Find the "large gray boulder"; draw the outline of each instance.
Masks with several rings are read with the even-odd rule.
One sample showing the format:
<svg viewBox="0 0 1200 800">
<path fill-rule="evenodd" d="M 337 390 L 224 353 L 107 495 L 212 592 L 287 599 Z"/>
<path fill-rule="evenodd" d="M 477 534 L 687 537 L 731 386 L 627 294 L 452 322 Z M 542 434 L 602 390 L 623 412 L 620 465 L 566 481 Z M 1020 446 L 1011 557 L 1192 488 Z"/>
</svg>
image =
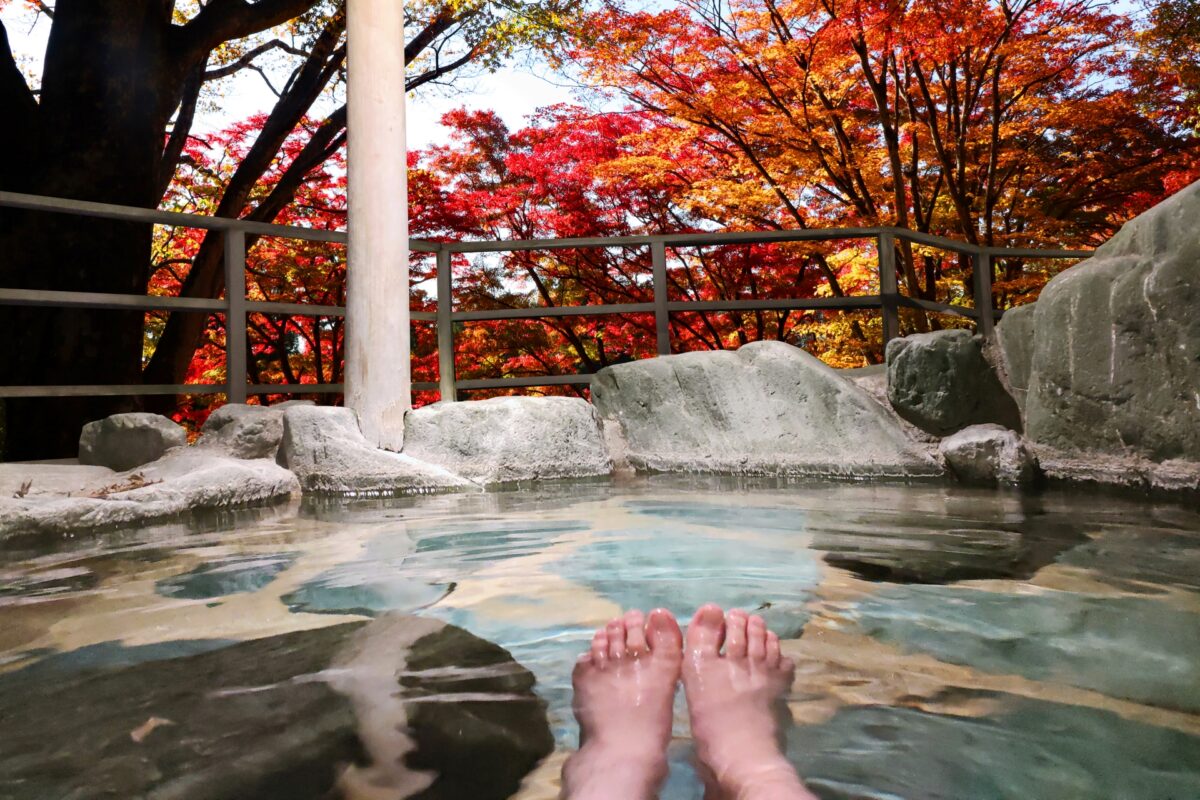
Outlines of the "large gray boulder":
<svg viewBox="0 0 1200 800">
<path fill-rule="evenodd" d="M 405 419 L 404 454 L 442 467 L 482 484 L 495 484 L 528 480 L 590 477 L 610 474 L 612 465 L 601 436 L 599 422 L 591 405 L 583 399 L 562 397 L 498 397 L 479 401 L 432 404 L 410 412 Z"/>
<path fill-rule="evenodd" d="M 223 406 L 211 413 L 205 422 L 197 446 L 219 450 L 241 459 L 275 458 L 283 433 L 283 411 L 270 407 L 231 403 Z"/>
<path fill-rule="evenodd" d="M 0 496 L 0 540 L 10 535 L 47 532 L 60 533 L 138 525 L 186 516 L 201 511 L 269 504 L 288 498 L 299 489 L 295 476 L 268 459 L 244 460 L 197 448 L 176 448 L 157 461 L 120 473 L 89 466 L 58 465 L 51 467 L 16 464 L 0 465 L 0 486 L 29 485 L 21 497 Z"/>
<path fill-rule="evenodd" d="M 412 457 L 375 448 L 362 436 L 355 411 L 342 407 L 294 406 L 284 412 L 283 435 L 278 455 L 279 462 L 297 476 L 304 492 L 351 495 L 397 495 L 472 488 L 475 484 L 437 465 L 426 463 Z"/>
<path fill-rule="evenodd" d="M 79 447 L 80 464 L 102 466 L 119 471 L 129 470 L 159 459 L 171 448 L 185 446 L 187 442 L 186 430 L 167 417 L 155 414 L 137 412 L 118 414 L 86 424 L 82 430 Z"/>
<path fill-rule="evenodd" d="M 1200 462 L 1200 285 L 1200 181 L 1129 222 L 1090 259 L 1063 272 L 1047 284 L 1036 306 L 1036 333 L 1026 411 L 1029 437 L 1038 444 L 1069 459 L 1080 454 L 1153 462 Z"/>
<path fill-rule="evenodd" d="M 1035 321 L 1036 303 L 1006 310 L 995 329 L 996 346 L 1004 375 L 1007 380 L 1007 388 L 1023 413 L 1028 392 L 1035 336 Z"/>
<path fill-rule="evenodd" d="M 941 474 L 941 467 L 922 445 L 911 441 L 868 394 L 808 353 L 781 342 L 756 342 L 735 351 L 696 352 L 606 367 L 592 379 L 592 398 L 608 436 L 631 466 L 639 470 L 699 472 L 753 475 L 918 476 Z"/>
<path fill-rule="evenodd" d="M 912 335 L 890 341 L 886 349 L 889 400 L 899 415 L 923 430 L 942 437 L 972 424 L 993 422 L 1017 429 L 1021 427 L 1019 410 L 983 356 L 981 339 L 964 330 L 954 329 Z"/>
<path fill-rule="evenodd" d="M 969 483 L 1021 485 L 1031 483 L 1037 476 L 1037 460 L 1026 446 L 1020 434 L 996 424 L 971 425 L 941 441 L 939 449 L 954 474 L 961 480 Z"/>
</svg>

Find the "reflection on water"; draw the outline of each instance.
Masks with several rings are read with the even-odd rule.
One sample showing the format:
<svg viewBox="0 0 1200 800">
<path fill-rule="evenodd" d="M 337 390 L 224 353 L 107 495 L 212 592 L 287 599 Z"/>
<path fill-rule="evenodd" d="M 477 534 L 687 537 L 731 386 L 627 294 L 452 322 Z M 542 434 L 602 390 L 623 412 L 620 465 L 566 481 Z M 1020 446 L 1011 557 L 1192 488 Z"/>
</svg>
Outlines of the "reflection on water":
<svg viewBox="0 0 1200 800">
<path fill-rule="evenodd" d="M 760 610 L 798 664 L 788 754 L 823 798 L 1143 798 L 1200 798 L 1200 514 L 1179 506 L 1062 492 L 1028 495 L 932 486 L 786 484 L 659 477 L 622 484 L 563 484 L 541 490 L 333 503 L 216 515 L 200 521 L 63 540 L 35 536 L 7 542 L 0 558 L 0 798 L 154 796 L 188 798 L 554 798 L 563 756 L 577 744 L 569 684 L 571 667 L 595 628 L 624 608 L 668 607 L 683 618 L 705 601 Z M 685 710 L 679 697 L 666 799 L 698 797 Z"/>
</svg>

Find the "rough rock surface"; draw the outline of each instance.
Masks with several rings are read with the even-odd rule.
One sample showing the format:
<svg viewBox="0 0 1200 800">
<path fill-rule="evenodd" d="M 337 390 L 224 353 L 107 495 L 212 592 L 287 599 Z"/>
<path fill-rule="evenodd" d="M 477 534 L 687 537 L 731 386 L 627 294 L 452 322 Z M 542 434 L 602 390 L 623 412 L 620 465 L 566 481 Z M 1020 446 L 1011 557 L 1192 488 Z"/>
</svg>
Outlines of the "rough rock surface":
<svg viewBox="0 0 1200 800">
<path fill-rule="evenodd" d="M 1132 220 L 1088 260 L 1057 275 L 1044 289 L 1036 306 L 1036 335 L 1026 410 L 1029 436 L 1035 443 L 1067 454 L 1104 455 L 1157 462 L 1193 462 L 1200 477 L 1200 313 L 1200 226 L 1200 181 Z"/>
<path fill-rule="evenodd" d="M 205 422 L 197 446 L 218 449 L 239 459 L 275 458 L 283 433 L 283 412 L 270 407 L 242 404 L 226 404 L 212 413 Z"/>
<path fill-rule="evenodd" d="M 533 677 L 502 648 L 449 625 L 406 617 L 371 624 L 351 623 L 239 643 L 178 643 L 176 658 L 99 666 L 67 653 L 0 678 L 0 715 L 6 722 L 6 735 L 0 738 L 0 796 L 18 798 L 69 797 L 150 797 L 183 800 L 232 800 L 239 798 L 303 800 L 342 796 L 356 797 L 403 796 L 429 800 L 500 800 L 515 792 L 521 779 L 553 746 L 543 704 L 532 693 Z M 408 702 L 437 694 L 442 701 L 460 693 L 471 698 L 452 702 Z M 415 795 L 399 790 L 407 777 Z"/>
<path fill-rule="evenodd" d="M 437 465 L 482 484 L 496 484 L 526 480 L 591 477 L 611 474 L 612 464 L 600 434 L 600 426 L 591 404 L 579 398 L 553 397 L 499 397 L 486 400 L 435 404 L 416 409 L 406 416 L 404 454 Z"/>
<path fill-rule="evenodd" d="M 696 352 L 618 365 L 601 370 L 592 381 L 592 398 L 608 436 L 619 440 L 630 465 L 640 470 L 775 475 L 916 476 L 941 474 L 941 467 L 923 446 L 910 440 L 869 395 L 806 352 L 781 342 L 756 342 L 735 351 Z"/>
<path fill-rule="evenodd" d="M 30 491 L 23 497 L 0 496 L 0 539 L 10 535 L 47 532 L 58 533 L 147 523 L 199 511 L 266 503 L 286 498 L 299 489 L 295 476 L 269 460 L 241 460 L 192 448 L 178 448 L 157 461 L 127 472 L 97 472 L 96 467 L 55 466 L 53 482 L 40 480 L 36 465 L 0 465 L 0 486 L 30 481 Z"/>
<path fill-rule="evenodd" d="M 939 448 L 949 467 L 960 480 L 971 483 L 1024 485 L 1032 482 L 1037 477 L 1037 461 L 1018 433 L 997 424 L 971 425 L 941 441 Z"/>
<path fill-rule="evenodd" d="M 1017 429 L 1021 427 L 1019 410 L 983 356 L 981 340 L 964 330 L 955 329 L 912 335 L 890 341 L 886 349 L 889 400 L 900 416 L 929 433 L 943 436 L 972 424 L 993 422 Z"/>
<path fill-rule="evenodd" d="M 852 382 L 871 396 L 897 425 L 914 441 L 935 444 L 939 441 L 938 437 L 921 429 L 899 415 L 892 405 L 888 397 L 888 387 L 887 368 L 885 364 L 839 370 L 839 374 Z"/>
<path fill-rule="evenodd" d="M 299 480 L 303 491 L 326 494 L 367 495 L 407 494 L 468 488 L 476 485 L 441 467 L 420 461 L 410 456 L 377 449 L 369 444 L 361 433 L 354 410 L 342 407 L 294 406 L 284 412 L 283 435 L 278 457 L 279 463 L 292 471 Z"/>
<path fill-rule="evenodd" d="M 1032 358 L 1035 339 L 1035 325 L 1036 303 L 1010 309 L 1005 312 L 995 329 L 996 341 L 1004 376 L 1007 380 L 1009 390 L 1021 411 L 1024 412 L 1032 365 Z"/>
<path fill-rule="evenodd" d="M 81 433 L 79 449 L 80 464 L 102 466 L 119 471 L 130 470 L 161 458 L 169 449 L 187 445 L 187 434 L 183 428 L 167 417 L 148 413 L 124 413 L 86 424 Z"/>
</svg>

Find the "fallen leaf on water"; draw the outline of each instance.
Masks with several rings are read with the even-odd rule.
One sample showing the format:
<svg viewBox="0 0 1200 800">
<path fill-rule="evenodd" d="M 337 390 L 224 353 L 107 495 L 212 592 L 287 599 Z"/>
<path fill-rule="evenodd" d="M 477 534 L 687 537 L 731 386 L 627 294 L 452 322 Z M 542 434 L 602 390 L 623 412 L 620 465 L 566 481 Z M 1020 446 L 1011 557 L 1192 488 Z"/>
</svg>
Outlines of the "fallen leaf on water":
<svg viewBox="0 0 1200 800">
<path fill-rule="evenodd" d="M 130 733 L 131 739 L 136 743 L 141 743 L 158 727 L 176 724 L 170 720 L 158 717 L 150 717 L 146 722 L 139 726 Z"/>
</svg>

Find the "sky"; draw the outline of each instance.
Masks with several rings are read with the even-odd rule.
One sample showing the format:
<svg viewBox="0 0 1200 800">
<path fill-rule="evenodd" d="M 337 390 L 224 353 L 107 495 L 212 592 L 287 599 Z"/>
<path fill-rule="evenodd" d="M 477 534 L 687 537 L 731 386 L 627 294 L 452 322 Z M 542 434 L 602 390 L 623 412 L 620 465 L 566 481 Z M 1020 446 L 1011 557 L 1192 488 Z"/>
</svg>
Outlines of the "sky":
<svg viewBox="0 0 1200 800">
<path fill-rule="evenodd" d="M 408 145 L 411 150 L 445 141 L 446 131 L 438 121 L 446 112 L 460 107 L 495 110 L 510 128 L 520 127 L 525 119 L 540 107 L 574 100 L 573 91 L 545 65 L 512 65 L 496 72 L 459 81 L 455 88 L 426 87 L 409 97 L 407 113 Z M 218 109 L 199 114 L 193 130 L 198 134 L 217 130 L 257 112 L 270 110 L 276 99 L 258 74 L 247 71 L 233 79 L 237 82 L 229 88 Z M 44 16 L 31 26 L 32 14 L 19 4 L 12 4 L 0 9 L 0 21 L 4 21 L 16 59 L 28 71 L 36 72 L 44 53 L 50 25 Z"/>
</svg>

